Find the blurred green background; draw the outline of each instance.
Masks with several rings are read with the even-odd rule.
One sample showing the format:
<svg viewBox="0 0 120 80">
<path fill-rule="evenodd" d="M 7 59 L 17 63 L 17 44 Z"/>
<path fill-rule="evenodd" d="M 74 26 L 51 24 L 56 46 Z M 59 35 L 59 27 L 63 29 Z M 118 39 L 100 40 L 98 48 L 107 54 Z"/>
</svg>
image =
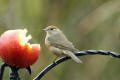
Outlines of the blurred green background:
<svg viewBox="0 0 120 80">
<path fill-rule="evenodd" d="M 39 53 L 39 58 L 36 63 L 32 65 L 33 72 L 31 76 L 29 75 L 27 71 L 23 69 L 19 71 L 19 73 L 22 78 L 22 80 L 31 80 L 44 68 L 49 64 L 52 62 L 55 57 L 45 46 L 44 43 L 45 33 L 42 29 L 50 25 L 55 25 L 57 26 L 65 33 L 69 40 L 73 42 L 73 43 L 78 49 L 83 50 L 94 49 L 96 50 L 101 49 L 109 51 L 114 51 L 119 53 L 120 51 L 120 41 L 119 43 L 120 37 L 120 0 L 0 0 L 0 34 L 9 29 L 16 29 L 20 28 L 21 29 L 26 28 L 32 36 L 33 37 L 31 41 L 29 42 L 34 43 L 40 43 L 42 48 L 40 54 Z M 90 55 L 86 55 L 88 56 L 84 56 L 80 57 L 83 62 L 83 64 L 78 64 L 71 60 L 65 62 L 59 65 L 47 73 L 41 80 L 120 80 L 120 60 L 109 56 L 96 55 L 92 56 Z M 8 80 L 8 68 L 6 68 L 4 78 L 4 80 Z"/>
</svg>

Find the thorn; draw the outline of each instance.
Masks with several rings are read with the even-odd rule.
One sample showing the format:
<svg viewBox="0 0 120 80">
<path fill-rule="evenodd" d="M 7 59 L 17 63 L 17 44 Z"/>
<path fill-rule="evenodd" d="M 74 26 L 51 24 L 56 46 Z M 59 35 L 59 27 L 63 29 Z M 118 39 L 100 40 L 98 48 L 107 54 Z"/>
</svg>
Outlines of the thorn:
<svg viewBox="0 0 120 80">
<path fill-rule="evenodd" d="M 30 75 L 32 72 L 32 70 L 30 66 L 26 68 L 28 71 Z"/>
</svg>

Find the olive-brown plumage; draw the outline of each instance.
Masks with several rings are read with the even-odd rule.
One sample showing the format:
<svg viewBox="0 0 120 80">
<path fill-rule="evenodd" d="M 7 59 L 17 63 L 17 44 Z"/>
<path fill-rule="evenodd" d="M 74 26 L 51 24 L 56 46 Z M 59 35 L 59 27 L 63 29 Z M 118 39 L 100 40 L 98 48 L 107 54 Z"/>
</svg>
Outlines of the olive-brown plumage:
<svg viewBox="0 0 120 80">
<path fill-rule="evenodd" d="M 79 63 L 83 62 L 73 53 L 80 51 L 79 50 L 75 48 L 73 44 L 69 41 L 60 29 L 59 29 L 55 26 L 49 26 L 44 29 L 46 32 L 47 32 L 45 40 L 45 44 L 49 49 L 51 51 L 58 57 L 64 56 L 68 56 L 72 58 L 75 62 Z"/>
</svg>

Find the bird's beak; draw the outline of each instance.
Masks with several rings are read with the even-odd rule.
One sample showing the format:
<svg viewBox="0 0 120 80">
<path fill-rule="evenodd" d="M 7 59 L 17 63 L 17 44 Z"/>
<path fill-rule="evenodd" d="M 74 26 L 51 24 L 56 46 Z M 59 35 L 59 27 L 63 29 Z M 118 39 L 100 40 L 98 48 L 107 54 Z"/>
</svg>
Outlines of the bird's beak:
<svg viewBox="0 0 120 80">
<path fill-rule="evenodd" d="M 45 28 L 42 30 L 46 31 L 49 29 Z"/>
</svg>

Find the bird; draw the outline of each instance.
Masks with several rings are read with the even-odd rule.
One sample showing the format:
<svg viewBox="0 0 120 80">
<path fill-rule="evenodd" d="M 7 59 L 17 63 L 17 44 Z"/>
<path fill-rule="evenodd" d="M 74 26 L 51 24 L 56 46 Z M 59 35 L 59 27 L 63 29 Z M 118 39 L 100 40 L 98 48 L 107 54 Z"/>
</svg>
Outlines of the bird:
<svg viewBox="0 0 120 80">
<path fill-rule="evenodd" d="M 72 59 L 76 62 L 80 64 L 81 63 L 83 62 L 74 54 L 80 51 L 79 50 L 75 48 L 73 44 L 72 45 L 72 41 L 71 43 L 64 34 L 57 26 L 51 25 L 43 29 L 46 33 L 45 42 L 46 47 L 52 52 L 53 52 L 54 55 L 56 55 L 56 59 L 55 57 L 54 61 L 59 57 L 67 56 L 72 58 L 70 59 Z"/>
</svg>

